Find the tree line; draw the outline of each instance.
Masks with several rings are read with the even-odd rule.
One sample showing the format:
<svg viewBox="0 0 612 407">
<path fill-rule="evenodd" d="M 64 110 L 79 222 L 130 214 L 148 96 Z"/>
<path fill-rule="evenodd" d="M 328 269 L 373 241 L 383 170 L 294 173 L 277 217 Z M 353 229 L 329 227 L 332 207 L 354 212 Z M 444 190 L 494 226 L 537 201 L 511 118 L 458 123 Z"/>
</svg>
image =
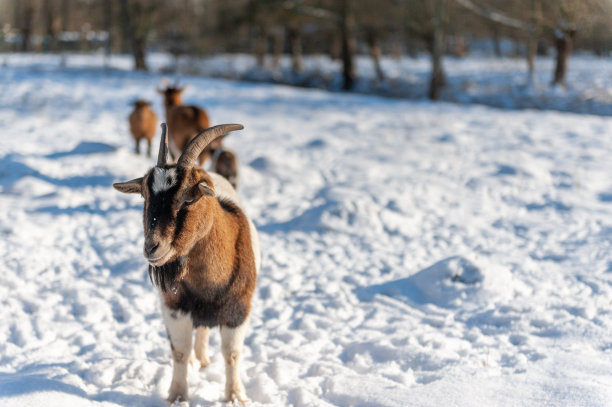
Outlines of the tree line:
<svg viewBox="0 0 612 407">
<path fill-rule="evenodd" d="M 258 65 L 264 66 L 267 54 L 272 55 L 272 68 L 278 68 L 281 54 L 290 54 L 292 71 L 301 72 L 303 55 L 324 53 L 342 62 L 343 89 L 352 90 L 355 80 L 355 54 L 370 54 L 379 80 L 386 79 L 379 58 L 384 54 L 396 56 L 426 52 L 431 60 L 429 98 L 438 99 L 446 81 L 442 55 L 451 54 L 460 57 L 468 53 L 475 39 L 491 41 L 495 53 L 501 54 L 501 39 L 511 39 L 515 45 L 515 55 L 525 57 L 528 80 L 533 80 L 535 55 L 553 51 L 556 61 L 551 84 L 565 86 L 569 58 L 574 49 L 581 49 L 601 55 L 608 53 L 612 46 L 612 2 L 605 0 L 173 0 L 0 0 L 3 49 L 17 51 L 48 51 L 104 49 L 106 53 L 132 53 L 136 70 L 147 70 L 146 53 L 153 50 L 165 51 L 175 55 L 209 55 L 219 53 L 249 52 L 254 54 Z"/>
</svg>

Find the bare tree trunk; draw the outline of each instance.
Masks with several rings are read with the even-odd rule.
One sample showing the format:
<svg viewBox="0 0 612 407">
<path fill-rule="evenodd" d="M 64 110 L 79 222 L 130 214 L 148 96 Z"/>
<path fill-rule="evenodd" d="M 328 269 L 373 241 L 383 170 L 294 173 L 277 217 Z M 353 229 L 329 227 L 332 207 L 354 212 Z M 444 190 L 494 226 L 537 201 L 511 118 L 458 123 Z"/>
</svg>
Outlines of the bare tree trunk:
<svg viewBox="0 0 612 407">
<path fill-rule="evenodd" d="M 22 4 L 23 9 L 21 29 L 22 41 L 21 40 L 20 51 L 22 52 L 26 52 L 30 50 L 30 44 L 31 40 L 32 30 L 34 11 L 34 5 L 32 0 L 25 0 Z"/>
<path fill-rule="evenodd" d="M 61 3 L 61 30 L 64 32 L 68 31 L 70 27 L 69 28 L 70 14 L 70 0 L 62 0 Z"/>
<path fill-rule="evenodd" d="M 144 71 L 148 70 L 146 63 L 145 50 L 146 42 L 143 38 L 139 37 L 134 39 L 133 48 L 134 46 L 133 52 L 135 64 L 135 69 Z"/>
<path fill-rule="evenodd" d="M 442 87 L 446 85 L 446 80 L 442 63 L 442 58 L 444 43 L 444 34 L 442 24 L 442 19 L 444 10 L 445 2 L 444 0 L 437 0 L 435 16 L 434 17 L 434 28 L 430 44 L 430 50 L 432 61 L 432 71 L 429 92 L 429 98 L 433 100 L 439 100 Z"/>
<path fill-rule="evenodd" d="M 292 67 L 293 72 L 296 73 L 301 72 L 302 68 L 302 50 L 301 35 L 300 28 L 296 25 L 291 25 L 291 23 L 288 27 L 288 33 L 290 44 Z"/>
<path fill-rule="evenodd" d="M 274 39 L 273 57 L 272 66 L 274 70 L 278 69 L 280 65 L 280 58 L 281 58 L 284 46 L 284 40 L 283 31 L 281 27 L 277 27 L 274 31 L 273 37 Z"/>
<path fill-rule="evenodd" d="M 355 23 L 349 5 L 350 0 L 342 0 L 341 7 L 341 29 L 342 51 L 343 77 L 343 90 L 350 90 L 354 87 L 355 76 L 354 59 L 356 44 L 354 33 L 354 27 Z"/>
<path fill-rule="evenodd" d="M 533 84 L 534 82 L 535 61 L 536 47 L 537 43 L 532 33 L 530 32 L 527 47 L 527 56 L 528 78 L 528 84 Z"/>
<path fill-rule="evenodd" d="M 43 12 L 45 21 L 46 31 L 47 40 L 45 44 L 45 50 L 52 51 L 57 51 L 58 47 L 58 35 L 60 28 L 60 24 L 59 17 L 56 13 L 56 11 L 54 8 L 55 4 L 52 0 L 48 0 L 43 3 Z"/>
<path fill-rule="evenodd" d="M 335 61 L 341 59 L 342 47 L 342 39 L 341 35 L 334 33 L 331 39 L 330 54 L 330 58 Z"/>
<path fill-rule="evenodd" d="M 559 85 L 566 86 L 566 82 L 565 82 L 569 57 L 572 51 L 573 42 L 576 35 L 576 30 L 571 30 L 565 31 L 557 30 L 555 40 L 556 58 L 556 62 L 553 80 L 551 86 Z"/>
<path fill-rule="evenodd" d="M 106 60 L 105 64 L 108 63 L 108 58 L 109 60 L 111 54 L 112 38 L 111 32 L 112 30 L 112 8 L 113 0 L 106 0 L 104 6 L 104 23 L 105 29 L 107 36 L 105 43 L 105 60 Z"/>
<path fill-rule="evenodd" d="M 368 44 L 370 48 L 370 52 L 374 65 L 377 77 L 380 81 L 385 81 L 385 76 L 380 63 L 380 58 L 382 54 L 378 39 L 378 33 L 373 29 L 369 29 L 367 33 L 367 38 Z"/>
<path fill-rule="evenodd" d="M 541 12 L 541 4 L 540 0 L 531 0 L 530 3 L 531 8 L 530 27 L 528 34 L 527 47 L 528 85 L 533 84 L 534 80 L 535 65 L 534 63 L 537 49 Z"/>
<path fill-rule="evenodd" d="M 257 39 L 256 47 L 255 51 L 256 55 L 257 66 L 260 68 L 264 68 L 265 64 L 265 59 L 267 48 L 267 44 L 268 32 L 267 27 L 261 26 L 259 28 L 259 35 Z"/>
<path fill-rule="evenodd" d="M 493 43 L 494 53 L 497 58 L 502 57 L 502 53 L 500 41 L 500 37 L 499 28 L 497 24 L 493 24 L 492 27 L 492 39 Z"/>
<path fill-rule="evenodd" d="M 124 29 L 131 44 L 134 61 L 136 70 L 147 70 L 145 55 L 145 50 L 146 40 L 141 36 L 137 36 L 135 28 L 133 24 L 132 13 L 129 2 L 128 0 L 121 0 L 122 11 L 124 23 Z"/>
</svg>

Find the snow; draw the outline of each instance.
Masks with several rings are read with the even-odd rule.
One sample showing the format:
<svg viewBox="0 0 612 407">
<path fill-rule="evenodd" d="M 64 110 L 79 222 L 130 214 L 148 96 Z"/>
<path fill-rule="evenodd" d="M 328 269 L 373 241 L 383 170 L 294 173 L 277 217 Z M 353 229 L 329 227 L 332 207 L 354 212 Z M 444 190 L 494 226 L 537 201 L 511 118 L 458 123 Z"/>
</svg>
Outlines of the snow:
<svg viewBox="0 0 612 407">
<path fill-rule="evenodd" d="M 532 110 L 506 111 L 481 106 L 407 101 L 183 76 L 189 87 L 184 100 L 206 107 L 214 124 L 242 122 L 246 129 L 225 139 L 241 161 L 239 194 L 260 232 L 263 260 L 242 365 L 242 375 L 252 406 L 540 406 L 545 405 L 606 406 L 612 399 L 612 312 L 612 160 L 612 120 L 607 117 Z M 171 375 L 171 356 L 156 294 L 148 279 L 142 247 L 141 197 L 116 193 L 110 184 L 141 176 L 156 160 L 134 155 L 127 122 L 131 101 L 139 97 L 153 101 L 153 108 L 162 115 L 161 97 L 154 91 L 162 75 L 70 65 L 61 71 L 43 57 L 9 57 L 0 72 L 0 244 L 0 406 L 164 406 Z M 218 331 L 211 334 L 211 365 L 200 371 L 192 365 L 189 378 L 191 406 L 221 406 L 225 378 Z"/>
</svg>

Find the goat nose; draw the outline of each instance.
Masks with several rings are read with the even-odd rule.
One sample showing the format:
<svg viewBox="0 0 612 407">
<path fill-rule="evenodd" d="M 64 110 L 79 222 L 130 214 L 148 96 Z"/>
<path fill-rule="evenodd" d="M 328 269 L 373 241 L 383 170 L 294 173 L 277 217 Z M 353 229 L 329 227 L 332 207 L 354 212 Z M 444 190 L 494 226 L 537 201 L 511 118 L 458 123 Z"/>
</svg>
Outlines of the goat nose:
<svg viewBox="0 0 612 407">
<path fill-rule="evenodd" d="M 152 242 L 150 243 L 146 243 L 144 248 L 147 255 L 150 255 L 155 252 L 158 247 L 159 247 L 159 243 Z"/>
</svg>

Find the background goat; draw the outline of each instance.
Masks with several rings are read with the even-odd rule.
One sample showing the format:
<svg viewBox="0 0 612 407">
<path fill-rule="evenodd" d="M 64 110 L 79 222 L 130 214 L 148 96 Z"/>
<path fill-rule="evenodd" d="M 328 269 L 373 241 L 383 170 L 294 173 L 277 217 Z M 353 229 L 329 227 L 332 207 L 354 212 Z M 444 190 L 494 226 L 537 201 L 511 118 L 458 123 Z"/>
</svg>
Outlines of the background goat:
<svg viewBox="0 0 612 407">
<path fill-rule="evenodd" d="M 230 182 L 234 189 L 237 189 L 238 177 L 238 162 L 235 153 L 222 145 L 213 151 L 212 151 L 210 168 L 216 173 L 220 174 Z"/>
<path fill-rule="evenodd" d="M 134 108 L 129 116 L 129 125 L 131 133 L 135 141 L 136 147 L 135 149 L 137 154 L 140 154 L 140 141 L 143 139 L 147 140 L 147 155 L 151 157 L 151 143 L 154 138 L 158 119 L 149 102 L 138 99 L 133 104 Z"/>
<path fill-rule="evenodd" d="M 242 129 L 242 125 L 221 125 L 206 130 L 190 141 L 176 164 L 166 164 L 168 150 L 165 125 L 163 129 L 157 165 L 146 173 L 144 177 L 112 185 L 123 193 L 141 193 L 145 200 L 143 220 L 145 237 L 144 254 L 148 261 L 151 280 L 160 290 L 162 314 L 169 336 L 174 363 L 172 381 L 169 392 L 169 400 L 188 399 L 187 372 L 191 350 L 193 327 L 197 328 L 195 346 L 195 353 L 202 366 L 208 365 L 207 351 L 209 327 L 220 326 L 223 356 L 226 364 L 226 380 L 225 395 L 228 400 L 246 401 L 245 390 L 239 376 L 239 361 L 260 263 L 259 243 L 254 225 L 246 216 L 234 190 L 225 178 L 213 173 L 208 173 L 195 164 L 196 159 L 211 142 L 229 131 Z"/>
<path fill-rule="evenodd" d="M 184 106 L 182 100 L 182 93 L 187 87 L 180 87 L 176 84 L 172 86 L 167 84 L 165 89 L 156 89 L 163 95 L 166 114 L 166 119 L 168 126 L 170 153 L 173 159 L 181 152 L 192 137 L 210 126 L 209 118 L 204 110 L 195 106 Z M 237 158 L 233 152 L 222 145 L 222 137 L 219 137 L 203 150 L 198 158 L 199 164 L 204 164 L 207 159 L 212 158 L 211 169 L 229 180 L 233 187 L 237 188 L 238 170 Z"/>
<path fill-rule="evenodd" d="M 164 89 L 158 88 L 157 91 L 163 95 L 166 117 L 166 121 L 168 126 L 169 150 L 171 156 L 173 160 L 180 155 L 189 141 L 199 133 L 210 127 L 210 122 L 207 113 L 202 109 L 194 105 L 184 106 L 182 100 L 182 93 L 187 87 L 179 87 L 175 84 L 174 86 L 168 86 Z M 215 140 L 201 152 L 198 158 L 200 164 L 203 164 L 210 156 L 212 150 L 218 148 L 222 143 L 220 138 Z"/>
</svg>

